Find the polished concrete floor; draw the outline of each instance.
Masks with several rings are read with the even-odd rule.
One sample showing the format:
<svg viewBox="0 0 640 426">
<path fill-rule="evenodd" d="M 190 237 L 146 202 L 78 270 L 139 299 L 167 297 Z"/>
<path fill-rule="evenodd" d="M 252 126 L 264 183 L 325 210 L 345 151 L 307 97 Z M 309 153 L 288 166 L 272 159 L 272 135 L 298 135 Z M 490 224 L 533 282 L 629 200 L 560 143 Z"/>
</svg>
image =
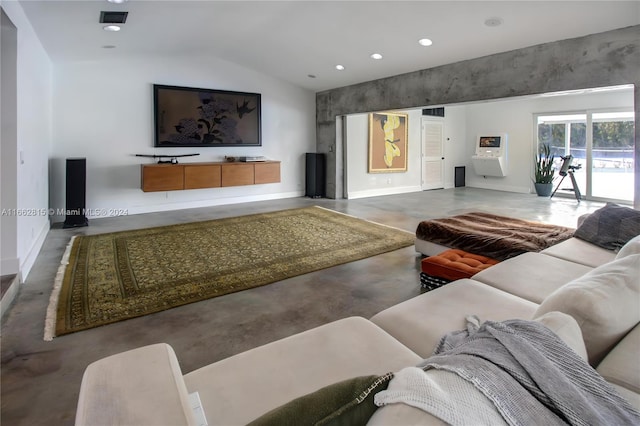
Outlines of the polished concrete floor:
<svg viewBox="0 0 640 426">
<path fill-rule="evenodd" d="M 73 229 L 52 227 L 32 270 L 23 284 L 13 305 L 3 318 L 1 344 L 1 421 L 3 425 L 73 425 L 82 373 L 88 364 L 105 356 L 149 344 L 165 342 L 174 347 L 184 373 L 262 344 L 338 319 L 355 315 L 369 317 L 382 310 L 419 294 L 419 256 L 411 247 L 293 278 L 262 287 L 219 297 L 154 314 L 56 338 L 49 342 L 43 341 L 44 318 L 54 278 L 65 247 L 71 235 L 99 233 L 235 216 L 312 205 L 317 205 L 414 232 L 420 220 L 448 216 L 470 211 L 481 211 L 574 227 L 578 216 L 595 210 L 603 204 L 556 197 L 551 199 L 530 195 L 465 188 L 458 188 L 353 200 L 336 200 L 299 198 L 92 220 L 89 227 Z"/>
</svg>

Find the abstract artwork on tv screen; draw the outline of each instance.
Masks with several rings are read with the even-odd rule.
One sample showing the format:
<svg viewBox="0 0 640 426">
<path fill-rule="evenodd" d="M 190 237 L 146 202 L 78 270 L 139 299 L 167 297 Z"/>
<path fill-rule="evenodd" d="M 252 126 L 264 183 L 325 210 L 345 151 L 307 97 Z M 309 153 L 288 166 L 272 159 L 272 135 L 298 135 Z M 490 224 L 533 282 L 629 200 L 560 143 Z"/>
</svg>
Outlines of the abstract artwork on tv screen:
<svg viewBox="0 0 640 426">
<path fill-rule="evenodd" d="M 153 85 L 154 103 L 155 147 L 196 147 L 261 146 L 261 94 L 251 93 L 160 85 Z"/>
</svg>

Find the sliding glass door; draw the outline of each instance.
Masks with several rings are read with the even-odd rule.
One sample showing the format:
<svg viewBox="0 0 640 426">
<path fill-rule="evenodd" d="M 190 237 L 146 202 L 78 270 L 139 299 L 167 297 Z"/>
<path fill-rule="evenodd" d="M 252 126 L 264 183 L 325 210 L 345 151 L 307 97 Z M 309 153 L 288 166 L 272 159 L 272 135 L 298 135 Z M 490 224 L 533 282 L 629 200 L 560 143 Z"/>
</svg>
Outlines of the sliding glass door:
<svg viewBox="0 0 640 426">
<path fill-rule="evenodd" d="M 559 170 L 563 162 L 563 156 L 572 155 L 573 174 L 583 198 L 608 201 L 633 202 L 634 168 L 634 116 L 632 111 L 613 111 L 611 112 L 589 112 L 570 114 L 548 114 L 536 116 L 537 136 L 538 147 L 543 144 L 548 144 L 555 157 L 556 170 Z M 560 187 L 557 194 L 572 193 L 573 187 L 569 178 L 564 179 L 560 185 L 561 177 L 557 175 L 555 185 Z"/>
</svg>

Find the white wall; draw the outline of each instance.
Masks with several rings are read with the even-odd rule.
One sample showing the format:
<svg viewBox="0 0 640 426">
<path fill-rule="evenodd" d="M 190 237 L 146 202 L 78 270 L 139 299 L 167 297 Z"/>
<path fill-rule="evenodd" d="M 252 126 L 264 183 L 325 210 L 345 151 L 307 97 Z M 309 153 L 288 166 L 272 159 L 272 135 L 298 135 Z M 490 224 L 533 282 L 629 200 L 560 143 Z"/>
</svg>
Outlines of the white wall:
<svg viewBox="0 0 640 426">
<path fill-rule="evenodd" d="M 466 155 L 467 132 L 464 124 L 466 120 L 466 107 L 462 106 L 448 106 L 445 108 L 444 129 L 444 134 L 445 138 L 444 145 L 444 152 L 445 156 L 444 165 L 445 174 L 444 179 L 444 188 L 450 188 L 454 187 L 454 168 L 460 166 L 467 166 L 468 159 Z M 466 170 L 467 175 L 470 172 Z"/>
<path fill-rule="evenodd" d="M 534 137 L 533 115 L 537 113 L 583 111 L 589 109 L 616 108 L 633 108 L 633 89 L 628 90 L 563 96 L 518 98 L 472 104 L 445 106 L 444 131 L 445 175 L 444 188 L 454 187 L 454 167 L 461 166 L 466 167 L 466 186 L 512 192 L 529 193 L 534 191 L 531 178 L 533 173 Z M 409 115 L 409 151 L 410 155 L 407 173 L 367 174 L 368 114 L 355 114 L 346 117 L 347 125 L 345 143 L 347 158 L 347 198 L 356 198 L 416 191 L 421 191 L 421 172 L 420 167 L 421 139 L 420 130 L 421 110 L 406 110 Z M 508 172 L 506 177 L 485 177 L 476 175 L 471 160 L 476 151 L 477 135 L 486 132 L 508 133 Z"/>
<path fill-rule="evenodd" d="M 51 208 L 63 210 L 65 205 L 65 159 L 71 157 L 87 157 L 87 200 L 88 218 L 109 215 L 116 210 L 123 210 L 131 214 L 260 200 L 300 196 L 304 194 L 304 152 L 315 152 L 315 94 L 272 77 L 218 59 L 205 57 L 182 58 L 145 58 L 122 61 L 66 63 L 54 66 L 53 133 L 53 150 L 51 182 Z M 153 148 L 153 109 L 152 84 L 160 84 L 262 93 L 262 147 L 178 148 Z M 143 193 L 140 187 L 140 163 L 153 163 L 152 159 L 138 158 L 134 154 L 179 154 L 196 152 L 201 156 L 183 158 L 181 162 L 223 161 L 224 156 L 261 155 L 281 162 L 281 183 L 238 187 Z M 62 221 L 65 217 L 57 216 L 53 221 Z"/>
<path fill-rule="evenodd" d="M 1 17 L 0 56 L 0 95 L 1 99 L 0 114 L 1 129 L 0 134 L 0 207 L 2 211 L 0 218 L 0 276 L 16 274 L 19 270 L 19 264 L 17 252 L 17 214 L 10 214 L 17 206 L 17 68 L 17 29 L 2 9 Z"/>
<path fill-rule="evenodd" d="M 16 188 L 17 192 L 17 254 L 23 279 L 27 276 L 43 243 L 49 228 L 47 211 L 48 207 L 48 159 L 51 143 L 51 125 L 52 121 L 51 106 L 52 98 L 51 63 L 48 57 L 18 2 L 3 2 L 2 7 L 17 29 L 17 144 L 15 154 L 12 158 L 2 158 L 3 166 L 7 161 L 17 164 Z"/>
<path fill-rule="evenodd" d="M 345 117 L 346 125 L 345 149 L 346 153 L 347 182 L 345 198 L 352 199 L 373 196 L 420 191 L 421 173 L 420 163 L 421 143 L 421 110 L 404 110 L 399 112 L 408 114 L 408 149 L 407 172 L 373 173 L 368 173 L 368 145 L 369 131 L 368 114 L 354 114 Z"/>
</svg>

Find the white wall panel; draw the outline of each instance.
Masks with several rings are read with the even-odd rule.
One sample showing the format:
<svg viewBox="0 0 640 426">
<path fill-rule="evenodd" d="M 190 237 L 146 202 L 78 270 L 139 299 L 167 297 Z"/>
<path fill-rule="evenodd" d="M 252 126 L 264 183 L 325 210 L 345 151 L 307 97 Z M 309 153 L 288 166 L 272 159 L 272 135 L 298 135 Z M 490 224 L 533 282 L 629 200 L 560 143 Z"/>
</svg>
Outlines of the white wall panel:
<svg viewBox="0 0 640 426">
<path fill-rule="evenodd" d="M 52 68 L 50 60 L 18 2 L 3 2 L 2 7 L 17 29 L 17 79 L 16 83 L 17 95 L 16 115 L 17 119 L 17 144 L 15 154 L 8 158 L 2 158 L 3 165 L 7 161 L 14 162 L 17 174 L 15 183 L 17 194 L 17 254 L 23 279 L 27 276 L 49 229 L 48 210 L 48 157 L 51 149 L 52 103 Z"/>
</svg>

